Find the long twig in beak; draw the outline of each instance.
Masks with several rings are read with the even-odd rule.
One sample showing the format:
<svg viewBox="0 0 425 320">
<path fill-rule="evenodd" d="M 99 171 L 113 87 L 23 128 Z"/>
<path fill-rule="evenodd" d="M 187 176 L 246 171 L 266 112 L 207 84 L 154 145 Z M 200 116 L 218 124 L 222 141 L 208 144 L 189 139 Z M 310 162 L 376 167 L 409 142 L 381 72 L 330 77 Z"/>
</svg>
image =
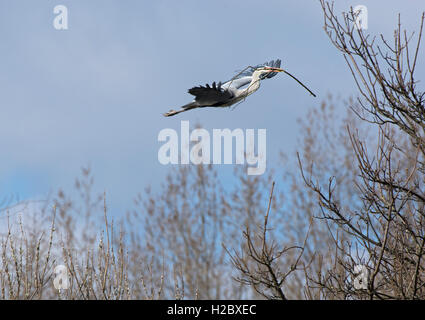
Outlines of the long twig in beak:
<svg viewBox="0 0 425 320">
<path fill-rule="evenodd" d="M 316 97 L 316 95 L 307 87 L 299 80 L 294 76 L 285 70 L 281 69 L 279 71 L 283 72 L 288 75 L 296 81 L 308 91 L 312 96 Z"/>
</svg>

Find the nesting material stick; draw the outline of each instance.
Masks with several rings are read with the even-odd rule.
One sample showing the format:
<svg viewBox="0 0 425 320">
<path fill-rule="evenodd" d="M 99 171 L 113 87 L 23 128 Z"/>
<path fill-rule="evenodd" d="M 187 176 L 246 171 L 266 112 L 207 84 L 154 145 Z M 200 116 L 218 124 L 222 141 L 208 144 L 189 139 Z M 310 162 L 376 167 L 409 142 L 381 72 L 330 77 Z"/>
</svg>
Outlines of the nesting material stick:
<svg viewBox="0 0 425 320">
<path fill-rule="evenodd" d="M 300 81 L 294 76 L 285 70 L 284 71 L 284 72 L 296 81 L 308 91 L 312 96 L 316 97 L 316 95 L 308 88 Z"/>
</svg>

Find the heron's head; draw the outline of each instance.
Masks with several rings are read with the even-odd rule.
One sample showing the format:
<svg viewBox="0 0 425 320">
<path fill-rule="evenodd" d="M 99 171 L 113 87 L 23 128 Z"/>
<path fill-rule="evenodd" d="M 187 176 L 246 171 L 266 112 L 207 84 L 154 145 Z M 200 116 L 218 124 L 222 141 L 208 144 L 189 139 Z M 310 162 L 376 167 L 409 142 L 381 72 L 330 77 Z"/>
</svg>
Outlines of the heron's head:
<svg viewBox="0 0 425 320">
<path fill-rule="evenodd" d="M 263 66 L 256 69 L 255 72 L 259 74 L 260 78 L 263 79 L 268 76 L 274 75 L 278 72 L 282 72 L 285 70 L 278 68 L 266 66 Z"/>
</svg>

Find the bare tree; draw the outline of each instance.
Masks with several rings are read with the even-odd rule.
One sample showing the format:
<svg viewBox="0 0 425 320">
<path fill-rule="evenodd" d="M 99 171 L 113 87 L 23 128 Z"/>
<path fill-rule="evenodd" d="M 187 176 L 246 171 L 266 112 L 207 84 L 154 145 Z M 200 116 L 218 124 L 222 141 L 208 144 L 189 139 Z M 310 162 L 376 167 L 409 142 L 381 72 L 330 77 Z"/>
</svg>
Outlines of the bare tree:
<svg viewBox="0 0 425 320">
<path fill-rule="evenodd" d="M 425 238 L 423 177 L 424 171 L 424 93 L 418 90 L 415 72 L 418 60 L 424 20 L 423 13 L 415 47 L 411 50 L 410 41 L 414 38 L 401 29 L 400 19 L 394 34 L 394 41 L 392 45 L 381 36 L 381 45 L 373 38 L 355 25 L 356 13 L 352 11 L 339 19 L 334 11 L 333 5 L 321 0 L 325 21 L 325 30 L 335 47 L 342 52 L 361 94 L 356 103 L 350 107 L 363 120 L 374 126 L 377 136 L 376 142 L 372 143 L 361 138 L 357 130 L 348 126 L 347 130 L 359 172 L 358 178 L 354 181 L 359 196 L 359 208 L 355 203 L 344 205 L 336 195 L 339 185 L 332 177 L 326 185 L 316 180 L 313 175 L 307 175 L 300 160 L 300 165 L 305 183 L 318 196 L 322 219 L 332 226 L 337 227 L 338 234 L 333 234 L 335 249 L 339 254 L 334 257 L 334 266 L 323 275 L 308 275 L 309 281 L 320 287 L 328 295 L 341 298 L 396 299 L 423 299 L 425 295 L 424 287 L 425 283 L 423 255 Z M 352 236 L 352 241 L 344 243 L 339 237 L 341 233 Z M 355 282 L 361 276 L 366 281 L 361 285 Z M 363 267 L 361 275 L 357 274 L 359 264 Z"/>
</svg>

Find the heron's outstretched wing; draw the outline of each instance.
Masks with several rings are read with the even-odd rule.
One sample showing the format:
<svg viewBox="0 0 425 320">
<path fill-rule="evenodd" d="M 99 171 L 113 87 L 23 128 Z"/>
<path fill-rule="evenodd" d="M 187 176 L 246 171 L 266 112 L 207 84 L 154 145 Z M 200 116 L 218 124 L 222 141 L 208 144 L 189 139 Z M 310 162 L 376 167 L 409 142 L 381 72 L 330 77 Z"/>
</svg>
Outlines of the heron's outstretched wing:
<svg viewBox="0 0 425 320">
<path fill-rule="evenodd" d="M 252 77 L 250 76 L 243 76 L 245 77 L 233 79 L 228 81 L 222 85 L 222 88 L 227 89 L 238 89 L 250 83 L 252 79 Z"/>
<path fill-rule="evenodd" d="M 207 83 L 206 86 L 200 86 L 194 87 L 188 90 L 188 93 L 195 96 L 195 101 L 200 105 L 205 106 L 209 106 L 220 105 L 230 100 L 234 97 L 233 93 L 229 90 L 222 88 L 221 83 L 216 84 L 214 81 L 211 86 Z"/>
</svg>

